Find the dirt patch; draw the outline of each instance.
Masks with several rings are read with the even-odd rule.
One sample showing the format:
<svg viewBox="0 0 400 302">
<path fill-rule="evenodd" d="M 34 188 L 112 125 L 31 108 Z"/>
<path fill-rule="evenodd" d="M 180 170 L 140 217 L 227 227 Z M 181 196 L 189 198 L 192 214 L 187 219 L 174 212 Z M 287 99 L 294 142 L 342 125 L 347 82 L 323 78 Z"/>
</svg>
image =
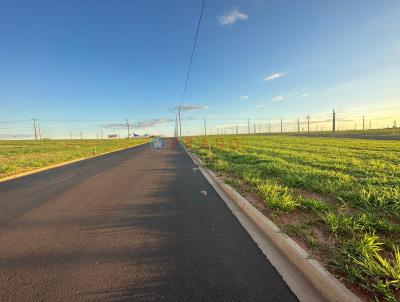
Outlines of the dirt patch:
<svg viewBox="0 0 400 302">
<path fill-rule="evenodd" d="M 326 246 L 331 248 L 332 247 L 336 244 L 335 243 L 334 239 L 325 233 L 322 229 L 322 228 L 316 225 L 313 225 L 311 228 L 312 231 L 317 240 L 322 243 Z"/>
<path fill-rule="evenodd" d="M 246 198 L 254 207 L 266 216 L 269 217 L 271 216 L 271 212 L 267 207 L 262 199 L 253 192 L 247 191 L 243 191 L 242 196 Z"/>
<path fill-rule="evenodd" d="M 342 277 L 338 276 L 336 276 L 343 284 L 361 299 L 361 301 L 367 302 L 376 300 L 372 294 L 370 294 L 364 290 L 352 283 L 346 280 Z"/>
<path fill-rule="evenodd" d="M 322 202 L 328 206 L 335 207 L 342 205 L 339 203 L 340 201 L 336 199 L 325 194 L 320 193 L 316 192 L 303 188 L 293 188 L 293 192 L 302 197 L 305 198 L 313 199 L 318 200 Z"/>
</svg>

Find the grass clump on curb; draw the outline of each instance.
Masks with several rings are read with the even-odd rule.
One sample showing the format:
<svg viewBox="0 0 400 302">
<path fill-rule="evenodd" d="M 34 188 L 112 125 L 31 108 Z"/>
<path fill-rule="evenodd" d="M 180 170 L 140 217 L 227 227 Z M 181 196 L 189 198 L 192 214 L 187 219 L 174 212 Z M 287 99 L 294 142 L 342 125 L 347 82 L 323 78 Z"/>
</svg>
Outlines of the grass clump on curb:
<svg viewBox="0 0 400 302">
<path fill-rule="evenodd" d="M 271 181 L 264 181 L 258 184 L 256 188 L 260 196 L 264 199 L 266 203 L 271 209 L 275 210 L 279 210 L 285 212 L 289 212 L 294 209 L 299 205 L 298 201 L 293 196 L 288 187 L 281 186 L 275 182 Z"/>
</svg>

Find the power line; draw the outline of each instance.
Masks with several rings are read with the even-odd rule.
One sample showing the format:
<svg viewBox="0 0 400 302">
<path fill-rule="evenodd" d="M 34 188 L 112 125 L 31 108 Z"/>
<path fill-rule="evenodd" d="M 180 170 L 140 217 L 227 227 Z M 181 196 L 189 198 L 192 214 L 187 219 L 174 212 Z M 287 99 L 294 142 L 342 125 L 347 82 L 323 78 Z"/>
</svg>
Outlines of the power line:
<svg viewBox="0 0 400 302">
<path fill-rule="evenodd" d="M 195 51 L 196 46 L 199 33 L 200 26 L 203 14 L 205 4 L 205 0 L 203 0 L 202 3 L 201 10 L 198 22 L 192 50 L 190 58 L 189 65 L 187 72 L 184 86 L 181 98 L 180 105 L 178 110 L 179 124 L 179 135 L 180 137 L 182 132 L 181 127 L 181 109 L 186 92 L 188 82 Z"/>
</svg>

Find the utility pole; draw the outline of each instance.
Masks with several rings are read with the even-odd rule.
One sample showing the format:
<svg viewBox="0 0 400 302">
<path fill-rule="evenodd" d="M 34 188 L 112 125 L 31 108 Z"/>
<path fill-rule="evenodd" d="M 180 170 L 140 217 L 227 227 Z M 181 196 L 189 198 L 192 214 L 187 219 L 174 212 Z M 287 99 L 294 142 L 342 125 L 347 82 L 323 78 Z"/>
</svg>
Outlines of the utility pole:
<svg viewBox="0 0 400 302">
<path fill-rule="evenodd" d="M 175 137 L 178 137 L 178 118 L 176 113 L 175 122 L 175 126 L 174 133 Z"/>
<path fill-rule="evenodd" d="M 363 124 L 363 132 L 365 132 L 365 117 L 363 114 L 362 126 Z"/>
<path fill-rule="evenodd" d="M 336 114 L 334 108 L 333 110 L 333 119 L 332 132 L 334 136 L 336 129 Z"/>
<path fill-rule="evenodd" d="M 37 125 L 38 131 L 38 135 L 40 141 L 42 137 L 41 136 L 41 132 L 39 122 Z"/>
<path fill-rule="evenodd" d="M 182 134 L 181 121 L 181 106 L 180 104 L 178 111 L 179 128 L 179 138 Z"/>
<path fill-rule="evenodd" d="M 127 125 L 128 137 L 126 138 L 130 138 L 130 128 L 129 121 L 130 120 L 126 119 Z"/>
<path fill-rule="evenodd" d="M 281 124 L 280 122 L 281 128 L 280 126 L 281 130 L 281 133 L 283 133 L 283 120 L 281 116 Z"/>
<path fill-rule="evenodd" d="M 101 130 L 101 139 L 103 139 L 103 130 Z"/>
<path fill-rule="evenodd" d="M 307 116 L 307 131 L 309 134 L 310 130 L 310 116 Z"/>
<path fill-rule="evenodd" d="M 253 127 L 254 135 L 256 132 L 256 124 L 254 122 Z"/>
<path fill-rule="evenodd" d="M 204 117 L 204 132 L 205 136 L 207 136 L 207 132 L 206 121 L 206 117 Z"/>
<path fill-rule="evenodd" d="M 34 130 L 35 140 L 39 139 L 38 138 L 36 124 L 36 119 L 33 119 L 33 124 Z"/>
<path fill-rule="evenodd" d="M 250 119 L 248 119 L 248 134 L 250 134 Z"/>
<path fill-rule="evenodd" d="M 269 122 L 269 133 L 271 133 L 271 122 Z"/>
<path fill-rule="evenodd" d="M 82 140 L 83 139 L 82 132 L 81 130 L 80 132 L 80 139 Z"/>
<path fill-rule="evenodd" d="M 297 122 L 297 128 L 299 134 L 300 132 L 300 120 L 298 117 Z"/>
<path fill-rule="evenodd" d="M 238 126 L 236 126 L 236 135 L 238 135 Z"/>
</svg>

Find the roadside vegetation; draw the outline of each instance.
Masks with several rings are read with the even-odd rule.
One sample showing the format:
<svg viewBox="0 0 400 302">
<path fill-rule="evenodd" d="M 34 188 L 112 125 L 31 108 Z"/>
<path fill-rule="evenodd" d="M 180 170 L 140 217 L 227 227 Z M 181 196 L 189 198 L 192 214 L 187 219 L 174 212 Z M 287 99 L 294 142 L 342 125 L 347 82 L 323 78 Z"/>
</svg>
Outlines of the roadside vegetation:
<svg viewBox="0 0 400 302">
<path fill-rule="evenodd" d="M 396 140 L 400 139 L 400 130 L 399 126 L 394 128 L 373 129 L 359 130 L 337 130 L 335 133 L 335 137 L 358 138 L 376 138 L 378 139 L 383 137 L 385 139 Z M 313 131 L 307 132 L 303 130 L 299 134 L 297 131 L 293 132 L 288 132 L 284 134 L 306 136 L 314 136 L 318 137 L 321 136 L 332 137 L 332 131 Z M 279 133 L 276 134 L 280 135 Z"/>
<path fill-rule="evenodd" d="M 279 225 L 281 229 L 298 242 L 340 279 L 356 291 L 363 291 L 372 299 L 382 301 L 400 301 L 400 142 L 394 141 L 283 136 L 240 136 L 228 135 L 224 136 L 190 137 L 182 139 L 187 147 L 200 156 L 207 166 L 224 177 L 225 181 L 235 187 L 251 200 L 258 208 L 263 207 L 263 212 Z"/>
<path fill-rule="evenodd" d="M 85 158 L 92 156 L 119 149 L 137 145 L 147 141 L 149 139 L 142 138 L 136 139 L 98 139 L 76 140 L 43 140 L 39 141 L 29 140 L 22 140 L 18 141 L 14 140 L 0 140 L 0 179 L 8 176 L 49 166 L 76 159 Z"/>
</svg>

